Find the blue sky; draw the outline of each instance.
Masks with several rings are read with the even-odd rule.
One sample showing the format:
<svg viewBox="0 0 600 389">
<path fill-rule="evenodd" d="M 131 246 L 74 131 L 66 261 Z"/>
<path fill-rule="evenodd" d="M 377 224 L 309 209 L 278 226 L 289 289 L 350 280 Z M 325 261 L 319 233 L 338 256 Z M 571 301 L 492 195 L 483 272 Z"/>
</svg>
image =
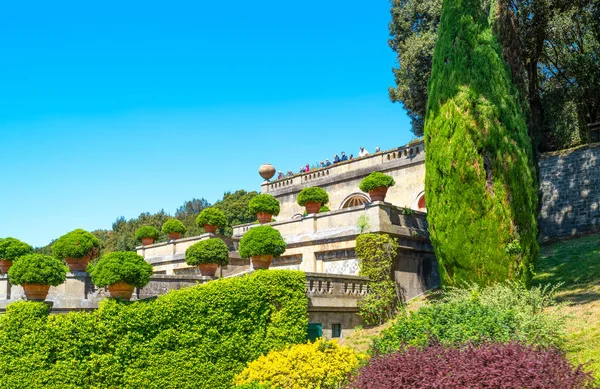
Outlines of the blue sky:
<svg viewBox="0 0 600 389">
<path fill-rule="evenodd" d="M 343 150 L 357 154 L 359 146 L 391 148 L 411 140 L 410 122 L 400 105 L 389 103 L 387 88 L 393 84 L 394 53 L 388 48 L 389 1 L 304 2 L 260 1 L 253 2 L 232 0 L 227 2 L 189 1 L 152 2 L 144 1 L 58 1 L 3 2 L 0 7 L 0 165 L 3 169 L 0 193 L 0 236 L 14 236 L 38 247 L 75 228 L 108 228 L 119 215 L 128 218 L 162 209 L 171 213 L 187 199 L 203 197 L 213 203 L 226 192 L 238 189 L 259 190 L 261 180 L 256 171 L 263 162 L 270 162 L 280 170 L 297 170 L 301 165 L 329 158 Z"/>
</svg>

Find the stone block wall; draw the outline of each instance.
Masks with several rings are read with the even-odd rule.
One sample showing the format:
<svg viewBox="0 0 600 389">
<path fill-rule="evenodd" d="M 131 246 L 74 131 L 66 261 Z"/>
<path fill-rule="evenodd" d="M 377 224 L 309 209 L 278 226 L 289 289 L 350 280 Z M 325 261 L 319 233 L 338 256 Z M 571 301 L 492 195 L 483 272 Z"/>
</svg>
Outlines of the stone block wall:
<svg viewBox="0 0 600 389">
<path fill-rule="evenodd" d="M 543 155 L 539 162 L 540 174 L 540 187 L 541 207 L 539 221 L 539 236 L 542 241 L 546 241 L 599 231 L 600 231 L 600 144 L 593 144 Z"/>
</svg>

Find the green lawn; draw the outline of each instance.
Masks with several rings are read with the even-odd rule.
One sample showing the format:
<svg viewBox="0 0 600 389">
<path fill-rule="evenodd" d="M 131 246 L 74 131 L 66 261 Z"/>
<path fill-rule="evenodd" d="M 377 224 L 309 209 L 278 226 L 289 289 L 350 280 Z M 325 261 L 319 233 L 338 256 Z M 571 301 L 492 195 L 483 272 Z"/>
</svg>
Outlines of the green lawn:
<svg viewBox="0 0 600 389">
<path fill-rule="evenodd" d="M 566 304 L 565 312 L 568 316 L 567 324 L 568 342 L 567 346 L 568 356 L 574 363 L 584 363 L 595 375 L 596 379 L 600 384 L 600 235 L 592 235 L 578 238 L 543 246 L 541 248 L 534 280 L 534 285 L 549 283 L 554 284 L 563 283 L 559 290 L 558 299 Z"/>
</svg>

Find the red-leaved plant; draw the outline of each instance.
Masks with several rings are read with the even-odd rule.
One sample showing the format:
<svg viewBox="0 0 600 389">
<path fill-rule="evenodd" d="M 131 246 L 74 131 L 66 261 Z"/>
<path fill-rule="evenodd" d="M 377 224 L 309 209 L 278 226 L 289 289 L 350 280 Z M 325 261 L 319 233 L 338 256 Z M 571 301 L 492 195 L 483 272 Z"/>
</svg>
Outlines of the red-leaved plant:
<svg viewBox="0 0 600 389">
<path fill-rule="evenodd" d="M 422 389 L 524 389 L 584 389 L 595 388 L 591 375 L 583 371 L 581 366 L 573 368 L 561 352 L 555 349 L 538 349 L 516 343 L 502 344 L 489 343 L 478 346 L 469 346 L 462 348 L 448 348 L 438 345 L 422 349 L 410 348 L 405 351 L 373 358 L 367 366 L 362 367 L 347 388 L 358 389 L 392 389 L 399 388 Z"/>
</svg>

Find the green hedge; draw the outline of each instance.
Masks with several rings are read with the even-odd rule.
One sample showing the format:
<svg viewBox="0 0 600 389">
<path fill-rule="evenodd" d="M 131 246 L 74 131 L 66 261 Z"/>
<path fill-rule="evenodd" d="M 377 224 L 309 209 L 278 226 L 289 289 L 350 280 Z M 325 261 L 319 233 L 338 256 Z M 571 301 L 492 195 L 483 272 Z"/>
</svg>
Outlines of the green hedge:
<svg viewBox="0 0 600 389">
<path fill-rule="evenodd" d="M 136 239 L 139 240 L 146 238 L 158 239 L 160 235 L 160 232 L 155 227 L 151 226 L 141 226 L 136 232 Z"/>
<path fill-rule="evenodd" d="M 280 232 L 271 226 L 266 225 L 252 228 L 243 235 L 239 245 L 239 253 L 241 257 L 246 258 L 258 255 L 272 255 L 276 258 L 282 255 L 286 249 L 286 244 Z"/>
<path fill-rule="evenodd" d="M 395 185 L 395 181 L 391 176 L 384 174 L 380 172 L 373 172 L 360 181 L 359 188 L 364 192 L 369 192 L 369 191 L 379 187 L 390 187 Z"/>
<path fill-rule="evenodd" d="M 225 242 L 217 238 L 212 238 L 210 239 L 204 240 L 194 244 L 187 249 L 185 253 L 185 260 L 188 265 L 211 264 L 217 264 L 221 266 L 228 264 L 229 254 L 229 250 Z"/>
<path fill-rule="evenodd" d="M 100 242 L 96 236 L 82 229 L 76 229 L 58 238 L 52 245 L 52 255 L 57 258 L 64 259 L 68 257 L 73 258 L 81 258 L 90 255 L 94 256 L 94 251 L 99 250 Z"/>
<path fill-rule="evenodd" d="M 309 202 L 316 202 L 322 204 L 327 204 L 329 201 L 329 197 L 326 191 L 319 187 L 307 187 L 302 190 L 298 195 L 297 199 L 297 203 L 301 206 L 305 206 Z"/>
<path fill-rule="evenodd" d="M 205 225 L 212 225 L 217 227 L 222 228 L 228 225 L 227 219 L 224 213 L 220 210 L 214 207 L 206 208 L 197 216 L 196 223 L 199 227 L 203 227 Z"/>
<path fill-rule="evenodd" d="M 2 259 L 10 261 L 14 261 L 20 257 L 34 252 L 32 246 L 17 239 L 9 237 L 6 238 L 0 238 L 0 259 Z"/>
<path fill-rule="evenodd" d="M 308 302 L 305 292 L 305 274 L 298 271 L 264 271 L 241 277 L 212 281 L 206 284 L 171 292 L 152 301 L 122 303 L 112 300 L 103 301 L 99 309 L 90 313 L 73 313 L 47 316 L 46 304 L 14 302 L 0 319 L 0 388 L 57 389 L 107 389 L 111 388 L 130 389 L 220 389 L 231 388 L 234 375 L 242 371 L 248 362 L 273 349 L 292 344 L 305 342 L 308 322 Z"/>
<path fill-rule="evenodd" d="M 69 270 L 62 261 L 50 256 L 39 254 L 29 254 L 19 258 L 19 260 L 14 262 L 13 266 L 9 269 L 8 276 L 11 285 L 38 284 L 57 286 L 63 283 L 66 279 L 66 275 Z"/>
<path fill-rule="evenodd" d="M 248 205 L 250 213 L 255 214 L 262 212 L 276 216 L 279 215 L 280 209 L 280 202 L 273 196 L 269 194 L 259 194 L 251 199 Z"/>
<path fill-rule="evenodd" d="M 112 252 L 104 255 L 97 263 L 90 263 L 87 270 L 90 274 L 93 283 L 97 286 L 104 287 L 121 281 L 139 288 L 147 285 L 153 272 L 153 266 L 145 261 L 142 256 L 134 252 Z"/>
<path fill-rule="evenodd" d="M 176 219 L 168 219 L 162 226 L 162 232 L 167 234 L 170 233 L 179 233 L 183 234 L 185 233 L 187 229 L 184 224 L 180 220 Z"/>
</svg>

